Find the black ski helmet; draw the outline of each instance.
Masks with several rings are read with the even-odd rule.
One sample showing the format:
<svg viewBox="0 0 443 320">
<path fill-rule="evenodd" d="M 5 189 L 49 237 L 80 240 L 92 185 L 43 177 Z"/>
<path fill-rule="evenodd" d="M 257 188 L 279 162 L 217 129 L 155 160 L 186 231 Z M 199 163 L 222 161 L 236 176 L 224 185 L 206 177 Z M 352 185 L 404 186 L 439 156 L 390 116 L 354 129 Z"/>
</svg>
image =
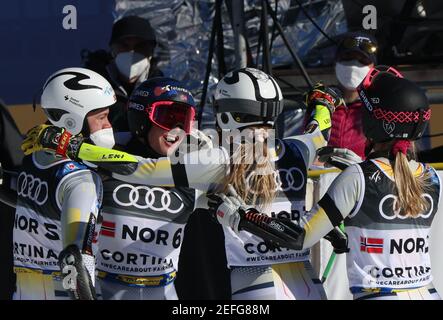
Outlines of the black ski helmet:
<svg viewBox="0 0 443 320">
<path fill-rule="evenodd" d="M 363 130 L 366 137 L 377 143 L 390 141 L 395 139 L 416 140 L 422 136 L 430 119 L 431 113 L 429 106 L 428 100 L 423 90 L 413 82 L 404 78 L 398 71 L 391 67 L 383 66 L 378 66 L 371 69 L 363 81 L 357 89 L 359 95 L 365 107 L 363 109 Z"/>
<path fill-rule="evenodd" d="M 129 129 L 134 136 L 145 138 L 153 123 L 163 127 L 161 123 L 156 123 L 157 117 L 161 117 L 166 121 L 182 121 L 185 126 L 184 130 L 188 133 L 190 129 L 189 124 L 192 126 L 195 115 L 195 103 L 192 95 L 189 90 L 184 87 L 182 83 L 174 79 L 165 77 L 158 77 L 149 79 L 143 82 L 134 90 L 129 99 L 127 107 Z M 156 106 L 166 107 L 156 113 Z M 163 129 L 173 129 L 165 127 Z"/>
</svg>

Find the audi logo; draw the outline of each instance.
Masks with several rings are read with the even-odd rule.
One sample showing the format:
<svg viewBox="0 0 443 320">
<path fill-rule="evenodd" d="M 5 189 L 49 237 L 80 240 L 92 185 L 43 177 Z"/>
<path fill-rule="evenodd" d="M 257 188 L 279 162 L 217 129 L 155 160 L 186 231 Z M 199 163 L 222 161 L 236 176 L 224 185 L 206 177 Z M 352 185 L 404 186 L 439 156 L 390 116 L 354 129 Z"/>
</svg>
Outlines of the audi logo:
<svg viewBox="0 0 443 320">
<path fill-rule="evenodd" d="M 273 175 L 277 186 L 276 191 L 280 191 L 284 192 L 291 191 L 297 191 L 303 188 L 305 182 L 305 178 L 302 171 L 298 168 L 294 167 L 293 168 L 287 169 L 282 168 L 274 171 Z M 252 194 L 257 193 L 251 186 L 251 179 L 257 174 L 254 170 L 246 177 L 246 186 L 250 189 Z M 301 178 L 296 179 L 297 175 Z"/>
<path fill-rule="evenodd" d="M 406 216 L 400 215 L 400 211 L 399 209 L 395 210 L 396 204 L 398 200 L 398 197 L 392 194 L 387 194 L 389 195 L 384 196 L 380 202 L 379 205 L 379 211 L 382 216 L 386 219 L 388 220 L 392 220 L 396 218 L 402 219 L 406 219 L 410 216 Z M 429 218 L 432 212 L 434 207 L 434 203 L 432 198 L 429 194 L 425 193 L 421 196 L 429 200 L 430 205 L 430 209 L 429 210 L 426 214 L 422 213 L 421 213 L 416 217 L 420 217 L 425 219 Z M 392 199 L 392 213 L 394 214 L 386 214 L 383 208 L 385 204 L 385 203 L 388 199 Z"/>
<path fill-rule="evenodd" d="M 157 187 L 139 186 L 135 186 L 128 184 L 121 184 L 113 190 L 113 200 L 119 205 L 125 207 L 133 206 L 139 209 L 150 209 L 157 212 L 166 211 L 172 214 L 176 214 L 183 210 L 184 206 L 182 198 L 176 193 Z M 172 208 L 172 199 L 171 194 L 177 196 L 180 202 L 180 206 L 177 208 Z M 155 206 L 156 199 L 160 199 L 160 205 Z"/>
<path fill-rule="evenodd" d="M 284 192 L 292 190 L 295 191 L 302 189 L 305 183 L 305 179 L 303 173 L 299 168 L 294 167 L 289 169 L 278 169 L 276 176 L 276 182 L 279 187 L 278 187 L 277 191 L 282 191 Z M 299 179 L 299 184 L 296 184 L 297 180 L 295 177 L 298 175 L 301 179 Z M 285 181 L 282 181 L 282 177 L 283 179 Z"/>
<path fill-rule="evenodd" d="M 35 177 L 31 174 L 27 174 L 26 172 L 21 172 L 18 178 L 17 183 L 17 191 L 18 195 L 24 198 L 27 198 L 33 201 L 39 205 L 43 205 L 47 201 L 48 197 L 48 185 L 46 181 L 43 181 L 39 178 Z"/>
</svg>

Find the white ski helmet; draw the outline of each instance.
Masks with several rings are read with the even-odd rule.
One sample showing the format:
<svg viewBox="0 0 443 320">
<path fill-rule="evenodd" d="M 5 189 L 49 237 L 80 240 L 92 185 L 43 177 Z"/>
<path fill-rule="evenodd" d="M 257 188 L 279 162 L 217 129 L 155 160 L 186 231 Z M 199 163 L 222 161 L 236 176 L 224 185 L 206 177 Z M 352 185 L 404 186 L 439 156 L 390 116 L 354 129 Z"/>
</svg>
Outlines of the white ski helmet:
<svg viewBox="0 0 443 320">
<path fill-rule="evenodd" d="M 220 81 L 217 85 L 214 100 L 214 107 L 216 115 L 216 121 L 219 128 L 225 130 L 239 129 L 250 126 L 267 124 L 272 126 L 276 117 L 283 111 L 283 98 L 280 87 L 275 80 L 269 75 L 260 70 L 252 68 L 241 68 L 228 73 Z"/>
<path fill-rule="evenodd" d="M 82 130 L 86 116 L 91 111 L 113 105 L 116 101 L 114 90 L 108 81 L 96 72 L 83 68 L 65 68 L 52 74 L 44 84 L 41 99 L 41 106 L 51 123 L 56 126 L 65 128 L 74 135 L 79 134 Z"/>
</svg>

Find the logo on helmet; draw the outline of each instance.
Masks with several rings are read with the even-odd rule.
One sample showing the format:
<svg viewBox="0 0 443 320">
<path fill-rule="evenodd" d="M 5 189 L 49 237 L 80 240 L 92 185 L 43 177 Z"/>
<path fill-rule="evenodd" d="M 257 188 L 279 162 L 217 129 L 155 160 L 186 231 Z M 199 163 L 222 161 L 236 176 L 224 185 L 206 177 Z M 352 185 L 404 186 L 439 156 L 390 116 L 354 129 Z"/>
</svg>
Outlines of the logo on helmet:
<svg viewBox="0 0 443 320">
<path fill-rule="evenodd" d="M 149 95 L 149 91 L 141 90 L 136 90 L 134 93 L 135 96 L 148 97 Z"/>
<path fill-rule="evenodd" d="M 68 129 L 72 129 L 74 128 L 76 124 L 75 120 L 71 118 L 67 118 L 64 122 L 65 127 Z"/>
<path fill-rule="evenodd" d="M 390 135 L 395 129 L 395 123 L 393 122 L 388 122 L 384 120 L 383 121 L 383 128 L 386 133 Z"/>
<path fill-rule="evenodd" d="M 371 102 L 375 104 L 379 104 L 380 103 L 380 99 L 377 97 L 373 97 L 372 99 L 371 97 Z"/>
<path fill-rule="evenodd" d="M 170 90 L 168 85 L 164 87 L 156 87 L 154 90 L 154 94 L 155 96 L 159 96 L 166 92 Z"/>
</svg>

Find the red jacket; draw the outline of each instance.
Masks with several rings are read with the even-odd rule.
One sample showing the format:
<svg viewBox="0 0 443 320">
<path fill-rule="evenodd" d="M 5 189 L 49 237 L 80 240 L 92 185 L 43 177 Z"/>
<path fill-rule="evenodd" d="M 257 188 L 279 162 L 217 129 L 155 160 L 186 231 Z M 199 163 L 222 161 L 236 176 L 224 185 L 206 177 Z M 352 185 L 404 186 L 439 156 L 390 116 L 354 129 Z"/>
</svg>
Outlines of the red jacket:
<svg viewBox="0 0 443 320">
<path fill-rule="evenodd" d="M 365 153 L 364 155 L 366 139 L 363 133 L 362 120 L 362 109 L 363 105 L 359 100 L 346 106 L 340 105 L 342 106 L 337 107 L 332 116 L 332 127 L 328 144 L 330 146 L 349 149 L 353 151 L 363 159 L 365 159 Z"/>
</svg>

